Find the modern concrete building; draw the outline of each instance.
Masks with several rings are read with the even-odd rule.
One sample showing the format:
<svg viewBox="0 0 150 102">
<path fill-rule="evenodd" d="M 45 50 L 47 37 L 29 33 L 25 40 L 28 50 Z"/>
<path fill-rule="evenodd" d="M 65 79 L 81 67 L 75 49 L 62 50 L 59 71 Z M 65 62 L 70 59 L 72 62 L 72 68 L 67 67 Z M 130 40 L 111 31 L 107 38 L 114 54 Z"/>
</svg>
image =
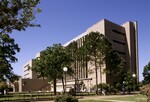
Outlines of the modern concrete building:
<svg viewBox="0 0 150 102">
<path fill-rule="evenodd" d="M 78 44 L 78 46 L 81 46 L 83 42 L 84 36 L 85 36 L 91 32 L 93 31 L 94 32 L 98 31 L 99 32 L 108 38 L 112 45 L 112 48 L 119 53 L 122 58 L 124 59 L 126 64 L 124 69 L 125 71 L 129 71 L 136 75 L 137 80 L 138 82 L 139 77 L 138 58 L 138 31 L 137 22 L 131 22 L 129 21 L 121 25 L 114 23 L 105 19 L 103 19 L 87 29 L 87 30 L 75 38 L 63 45 L 65 46 L 69 45 L 71 42 L 76 41 Z M 95 69 L 93 65 L 89 62 L 87 62 L 87 66 L 79 66 L 79 63 L 81 62 L 77 62 L 78 65 L 76 70 L 75 71 L 76 75 L 71 77 L 68 77 L 67 80 L 67 89 L 68 91 L 70 87 L 74 87 L 75 81 L 74 77 L 75 78 L 77 78 L 79 82 L 83 82 L 83 86 L 85 86 L 88 91 L 96 84 L 96 76 L 94 71 L 91 71 Z M 36 75 L 34 76 L 35 73 L 31 71 L 27 70 L 29 66 L 33 65 L 32 64 L 32 60 L 31 59 L 24 67 L 24 78 L 37 78 Z M 109 79 L 107 75 L 104 72 L 102 75 L 102 80 L 100 80 L 100 73 L 98 73 L 98 83 L 109 83 Z M 62 82 L 58 80 L 57 83 L 57 91 L 63 91 Z M 104 70 L 105 69 L 107 65 L 105 64 L 102 65 L 102 70 Z M 83 92 L 85 88 L 81 88 L 81 89 Z M 101 72 L 99 68 L 97 72 Z M 53 92 L 53 85 L 52 87 L 51 86 Z M 87 68 L 82 68 L 85 67 Z M 40 54 L 39 55 L 40 57 Z"/>
<path fill-rule="evenodd" d="M 32 69 L 31 69 L 33 65 L 33 59 L 32 59 L 26 63 L 23 67 L 23 69 L 24 73 L 23 78 L 28 79 L 37 79 L 37 75 L 36 72 L 32 71 Z"/>
<path fill-rule="evenodd" d="M 23 78 L 28 79 L 37 79 L 37 73 L 30 68 L 32 68 L 34 59 L 32 59 L 28 61 L 23 67 Z M 40 57 L 40 52 L 36 54 L 35 58 Z"/>
<path fill-rule="evenodd" d="M 50 91 L 51 88 L 49 87 L 51 87 L 47 80 L 45 79 L 39 79 L 37 74 L 36 72 L 32 70 L 32 67 L 34 63 L 33 61 L 35 60 L 33 59 L 29 60 L 23 67 L 23 78 L 20 78 L 18 82 L 17 81 L 18 85 L 18 90 L 19 92 L 30 91 L 46 91 L 44 90 Z M 40 52 L 36 54 L 35 58 L 40 57 Z"/>
<path fill-rule="evenodd" d="M 72 42 L 75 41 L 78 43 L 78 46 L 82 45 L 85 34 L 86 35 L 93 31 L 95 32 L 97 31 L 106 36 L 111 43 L 112 44 L 112 48 L 119 53 L 119 54 L 125 61 L 125 71 L 129 71 L 136 75 L 137 80 L 137 82 L 139 77 L 138 60 L 138 31 L 137 22 L 131 22 L 129 21 L 121 25 L 114 23 L 105 19 L 103 19 L 95 24 L 89 28 L 84 32 L 75 38 L 65 44 L 64 46 L 66 46 Z M 77 67 L 77 71 L 75 72 L 77 76 L 76 76 L 78 80 L 82 80 L 83 81 L 85 85 L 87 90 L 88 90 L 96 84 L 96 77 L 94 72 L 90 72 L 94 69 L 94 66 L 88 62 L 88 64 L 87 68 L 84 68 L 80 66 Z M 109 83 L 109 79 L 105 73 L 102 74 L 102 80 L 100 80 L 100 73 L 98 73 L 98 83 Z M 72 79 L 68 79 L 67 82 L 67 87 L 74 87 L 72 86 L 76 83 L 75 82 L 72 76 Z M 58 81 L 58 90 L 62 90 L 61 86 L 62 86 L 61 82 L 59 83 Z M 102 67 L 102 70 L 106 68 L 107 65 L 104 64 Z M 99 72 L 99 71 L 100 70 L 96 71 Z M 79 63 L 81 62 L 76 62 Z"/>
<path fill-rule="evenodd" d="M 23 92 L 34 91 L 50 91 L 51 89 L 51 87 L 47 80 L 41 79 L 28 79 L 22 78 L 24 79 L 20 78 L 18 82 L 19 86 L 19 92 Z"/>
</svg>

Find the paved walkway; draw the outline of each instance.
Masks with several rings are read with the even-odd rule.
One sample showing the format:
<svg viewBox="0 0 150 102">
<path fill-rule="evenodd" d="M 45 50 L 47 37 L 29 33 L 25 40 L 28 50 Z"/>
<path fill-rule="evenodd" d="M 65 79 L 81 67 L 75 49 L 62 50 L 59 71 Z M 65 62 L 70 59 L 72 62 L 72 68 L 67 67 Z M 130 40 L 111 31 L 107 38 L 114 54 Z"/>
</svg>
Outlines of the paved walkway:
<svg viewBox="0 0 150 102">
<path fill-rule="evenodd" d="M 104 100 L 112 102 L 136 102 L 134 101 L 126 101 L 116 100 L 112 100 L 108 98 L 113 98 L 117 97 L 115 98 L 121 97 L 134 96 L 132 95 L 109 95 L 107 96 L 87 96 L 79 97 L 79 100 L 91 100 L 89 99 L 94 100 Z M 38 102 L 55 102 L 53 101 L 35 101 Z"/>
</svg>

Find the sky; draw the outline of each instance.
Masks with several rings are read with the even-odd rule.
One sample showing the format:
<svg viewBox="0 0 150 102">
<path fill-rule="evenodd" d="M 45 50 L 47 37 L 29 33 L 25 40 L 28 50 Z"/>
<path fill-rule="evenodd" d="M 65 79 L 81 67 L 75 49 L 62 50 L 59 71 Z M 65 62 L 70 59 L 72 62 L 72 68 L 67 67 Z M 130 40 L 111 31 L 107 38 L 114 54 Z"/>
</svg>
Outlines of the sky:
<svg viewBox="0 0 150 102">
<path fill-rule="evenodd" d="M 38 24 L 42 24 L 40 28 L 29 28 L 28 27 L 26 31 L 22 31 L 20 32 L 14 31 L 11 35 L 15 40 L 16 43 L 18 43 L 21 50 L 16 56 L 18 58 L 18 62 L 12 64 L 14 73 L 15 73 L 22 76 L 23 74 L 23 65 L 24 65 L 30 60 L 34 58 L 37 53 L 41 51 L 46 49 L 46 47 L 51 46 L 54 44 L 61 43 L 62 45 L 66 43 L 72 39 L 85 31 L 91 26 L 93 25 L 104 18 L 117 24 L 121 25 L 126 22 L 129 21 L 137 21 L 138 23 L 138 44 L 139 50 L 138 48 L 139 54 L 139 81 L 143 80 L 142 74 L 144 66 L 147 65 L 150 60 L 150 47 L 148 46 L 150 42 L 149 38 L 150 36 L 150 12 L 149 14 L 150 6 L 150 0 L 41 0 L 41 3 L 37 6 L 42 9 L 42 13 L 36 14 L 36 18 L 34 22 L 34 23 Z"/>
</svg>

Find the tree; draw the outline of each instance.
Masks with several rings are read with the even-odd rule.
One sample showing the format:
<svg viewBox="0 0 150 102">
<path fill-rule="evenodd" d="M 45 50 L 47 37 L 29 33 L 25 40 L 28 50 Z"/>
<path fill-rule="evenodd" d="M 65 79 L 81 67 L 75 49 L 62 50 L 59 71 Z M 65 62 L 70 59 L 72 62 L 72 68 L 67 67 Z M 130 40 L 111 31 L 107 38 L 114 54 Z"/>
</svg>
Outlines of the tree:
<svg viewBox="0 0 150 102">
<path fill-rule="evenodd" d="M 108 76 L 109 80 L 109 83 L 113 85 L 116 83 L 121 82 L 122 82 L 122 74 L 124 70 L 123 70 L 125 66 L 124 60 L 119 55 L 115 50 L 111 49 L 112 50 L 107 51 L 107 53 L 105 57 L 106 66 L 105 71 Z M 116 80 L 111 80 L 114 79 Z"/>
<path fill-rule="evenodd" d="M 144 78 L 143 81 L 144 84 L 149 84 L 150 82 L 150 61 L 145 67 L 144 65 L 143 73 L 142 73 Z"/>
<path fill-rule="evenodd" d="M 17 60 L 17 58 L 13 55 L 17 54 L 15 53 L 20 51 L 20 49 L 17 44 L 14 43 L 14 39 L 10 38 L 8 34 L 7 36 L 6 34 L 4 35 L 0 35 L 0 64 L 1 62 L 0 67 L 0 80 L 2 81 L 6 81 L 6 79 L 10 79 L 8 80 L 13 81 L 16 79 L 17 79 L 17 75 L 13 73 L 12 69 L 13 69 L 11 65 L 12 62 L 16 62 Z"/>
<path fill-rule="evenodd" d="M 102 83 L 102 74 L 105 73 L 110 76 L 110 79 L 116 78 L 118 77 L 116 76 L 119 76 L 124 66 L 123 60 L 122 59 L 116 51 L 112 49 L 112 46 L 108 39 L 102 34 L 101 34 L 98 32 L 93 32 L 89 33 L 89 34 L 85 36 L 83 43 L 83 47 L 82 47 L 84 50 L 85 55 L 86 55 L 91 58 L 88 61 L 92 62 L 94 64 L 95 68 L 96 81 L 96 87 L 97 85 L 98 85 L 97 74 L 98 74 L 97 70 L 99 69 L 100 73 L 100 83 Z M 106 64 L 106 67 L 103 71 L 102 68 L 102 64 Z M 114 83 L 110 80 L 110 83 L 112 84 Z M 96 92 L 98 90 L 97 87 L 96 88 Z M 116 82 L 118 81 L 117 79 Z M 102 89 L 101 90 L 102 92 Z"/>
<path fill-rule="evenodd" d="M 7 90 L 8 88 L 8 87 L 7 83 L 3 82 L 0 82 L 0 91 L 2 94 L 3 96 L 4 94 L 4 90 Z"/>
<path fill-rule="evenodd" d="M 126 73 L 125 74 L 125 79 L 124 77 L 125 85 L 125 90 L 128 91 L 129 94 L 135 87 L 135 79 L 132 75 L 132 73 L 128 72 Z"/>
<path fill-rule="evenodd" d="M 78 50 L 79 49 L 77 44 L 78 43 L 74 41 L 69 44 L 69 45 L 65 47 L 67 51 L 67 53 L 69 53 L 72 60 L 71 59 L 71 64 L 73 71 L 74 69 L 75 78 L 77 78 L 77 67 L 76 62 L 77 62 L 79 58 L 77 57 L 79 57 Z"/>
<path fill-rule="evenodd" d="M 77 66 L 78 68 L 77 63 L 78 60 L 79 62 L 79 49 L 76 41 L 71 42 L 69 45 L 66 46 L 67 53 L 69 53 L 71 58 L 71 67 L 74 72 L 74 76 L 73 76 L 75 80 L 75 86 L 74 87 L 76 92 L 77 84 L 78 77 L 78 73 Z"/>
<path fill-rule="evenodd" d="M 84 49 L 85 53 L 88 57 L 90 57 L 89 61 L 93 63 L 95 67 L 96 83 L 96 94 L 98 91 L 98 85 L 97 87 L 98 83 L 98 74 L 97 70 L 100 69 L 100 81 L 102 84 L 102 74 L 103 70 L 102 72 L 102 67 L 101 67 L 104 61 L 105 56 L 105 52 L 108 47 L 109 49 L 109 45 L 107 44 L 110 44 L 105 42 L 107 41 L 104 36 L 105 35 L 103 35 L 98 32 L 90 32 L 89 34 L 85 36 L 85 38 L 83 42 L 83 46 L 82 48 Z"/>
<path fill-rule="evenodd" d="M 8 79 L 11 81 L 15 80 L 17 77 L 18 76 L 14 74 L 12 70 L 13 70 L 11 63 L 13 63 L 17 61 L 17 59 L 14 55 L 20 51 L 18 44 L 16 44 L 14 39 L 9 36 L 10 32 L 11 34 L 13 30 L 22 31 L 22 30 L 24 31 L 29 27 L 35 27 L 40 25 L 35 24 L 32 22 L 35 18 L 35 15 L 36 13 L 41 11 L 40 9 L 36 7 L 40 2 L 40 0 L 0 0 L 0 64 L 0 80 L 6 81 L 4 80 Z"/>
<path fill-rule="evenodd" d="M 32 22 L 35 18 L 35 13 L 42 11 L 40 9 L 36 7 L 40 2 L 40 0 L 0 0 L 0 16 L 1 14 L 0 19 L 0 35 L 4 34 L 8 34 L 12 32 L 14 30 L 19 30 L 17 31 L 26 30 L 27 27 L 33 27 L 38 26 L 40 25 L 35 24 Z"/>
<path fill-rule="evenodd" d="M 48 81 L 53 81 L 54 91 L 55 96 L 56 94 L 56 79 L 63 79 L 63 68 L 66 67 L 68 68 L 68 74 L 71 73 L 72 73 L 72 71 L 70 67 L 70 63 L 71 59 L 69 54 L 67 52 L 65 48 L 66 47 L 61 46 L 61 44 L 53 44 L 55 45 L 46 48 L 46 50 L 42 51 L 43 55 L 36 59 L 35 58 L 34 64 L 32 69 L 36 71 L 39 74 L 48 79 L 50 80 Z"/>
</svg>

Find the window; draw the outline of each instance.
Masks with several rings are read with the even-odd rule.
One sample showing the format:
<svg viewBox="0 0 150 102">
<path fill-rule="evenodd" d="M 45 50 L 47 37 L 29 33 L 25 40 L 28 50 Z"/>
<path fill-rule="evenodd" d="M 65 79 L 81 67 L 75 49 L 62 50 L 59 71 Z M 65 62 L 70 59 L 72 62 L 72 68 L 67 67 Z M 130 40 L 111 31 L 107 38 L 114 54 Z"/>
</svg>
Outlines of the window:
<svg viewBox="0 0 150 102">
<path fill-rule="evenodd" d="M 123 33 L 117 30 L 113 29 L 112 30 L 112 31 L 118 34 L 125 35 L 125 33 Z"/>
<path fill-rule="evenodd" d="M 126 54 L 125 52 L 117 51 L 116 52 L 123 55 L 127 55 Z"/>
<path fill-rule="evenodd" d="M 27 69 L 25 70 L 23 71 L 25 72 L 30 71 Z"/>
<path fill-rule="evenodd" d="M 23 76 L 25 76 L 29 75 L 29 73 L 28 73 Z"/>
<path fill-rule="evenodd" d="M 125 43 L 115 40 L 112 41 L 119 44 L 125 45 Z"/>
</svg>

